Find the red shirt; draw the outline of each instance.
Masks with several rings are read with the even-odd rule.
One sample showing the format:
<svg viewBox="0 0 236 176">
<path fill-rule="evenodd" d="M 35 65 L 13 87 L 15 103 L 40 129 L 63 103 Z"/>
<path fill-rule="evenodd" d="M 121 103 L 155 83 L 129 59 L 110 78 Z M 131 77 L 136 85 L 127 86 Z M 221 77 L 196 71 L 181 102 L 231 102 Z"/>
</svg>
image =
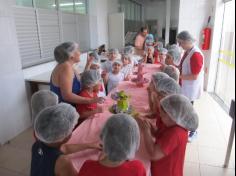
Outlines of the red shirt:
<svg viewBox="0 0 236 176">
<path fill-rule="evenodd" d="M 158 60 L 159 54 L 158 50 L 155 50 L 154 53 L 154 64 L 159 64 L 159 58 Z"/>
<path fill-rule="evenodd" d="M 183 172 L 185 155 L 186 148 L 188 137 L 188 131 L 176 125 L 177 126 L 163 128 L 157 133 L 156 140 L 156 144 L 158 144 L 165 155 L 166 156 L 158 161 L 152 161 L 151 166 L 151 170 L 152 176 L 183 176 Z"/>
<path fill-rule="evenodd" d="M 129 161 L 124 163 L 120 166 L 116 167 L 107 167 L 100 164 L 99 161 L 86 161 L 83 165 L 78 175 L 79 176 L 146 176 L 146 171 L 143 165 L 140 161 L 134 160 L 136 161 Z"/>
<path fill-rule="evenodd" d="M 78 104 L 76 105 L 76 109 L 79 114 L 81 114 L 85 112 L 97 109 L 97 103 L 92 103 L 94 104 Z M 79 96 L 89 98 L 95 98 L 99 97 L 96 95 L 98 94 L 94 92 L 92 97 L 85 89 L 84 91 L 82 91 L 79 95 Z"/>
</svg>

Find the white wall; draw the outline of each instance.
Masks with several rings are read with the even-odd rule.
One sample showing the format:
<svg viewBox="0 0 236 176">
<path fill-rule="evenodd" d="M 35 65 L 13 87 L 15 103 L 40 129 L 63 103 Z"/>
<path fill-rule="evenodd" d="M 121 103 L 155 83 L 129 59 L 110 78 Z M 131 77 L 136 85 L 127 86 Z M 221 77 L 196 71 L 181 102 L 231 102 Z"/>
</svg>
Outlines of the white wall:
<svg viewBox="0 0 236 176">
<path fill-rule="evenodd" d="M 31 122 L 30 117 L 29 105 L 27 100 L 25 83 L 22 72 L 20 59 L 17 41 L 15 25 L 13 13 L 11 6 L 13 1 L 0 0 L 0 63 L 0 83 L 1 81 L 0 93 L 0 145 L 11 139 L 30 126 Z"/>
</svg>

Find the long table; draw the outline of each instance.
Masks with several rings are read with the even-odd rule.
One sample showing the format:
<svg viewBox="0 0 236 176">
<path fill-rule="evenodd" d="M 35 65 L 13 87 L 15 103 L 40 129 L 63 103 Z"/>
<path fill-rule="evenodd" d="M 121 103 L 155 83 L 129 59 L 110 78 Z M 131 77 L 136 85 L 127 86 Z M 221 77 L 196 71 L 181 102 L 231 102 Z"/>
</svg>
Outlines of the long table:
<svg viewBox="0 0 236 176">
<path fill-rule="evenodd" d="M 68 142 L 68 144 L 88 143 L 100 140 L 99 136 L 101 131 L 103 127 L 106 122 L 112 115 L 109 111 L 109 107 L 116 103 L 108 96 L 104 104 L 105 111 L 100 114 L 96 114 L 94 118 L 88 119 L 81 124 L 73 133 L 71 138 Z M 118 90 L 125 90 L 126 93 L 131 96 L 130 103 L 138 113 L 143 113 L 147 112 L 148 108 L 148 95 L 147 90 L 148 83 L 144 87 L 138 88 L 133 82 L 127 81 L 129 82 L 123 82 L 118 85 Z M 80 152 L 70 155 L 73 164 L 77 171 L 79 171 L 81 167 L 86 160 L 98 160 L 101 153 L 95 150 L 85 150 L 87 151 Z M 150 162 L 149 157 L 147 153 L 146 148 L 143 142 L 143 136 L 141 131 L 141 137 L 140 148 L 136 154 L 135 158 L 141 161 L 144 165 L 146 169 L 148 176 L 150 172 Z M 150 80 L 152 74 L 159 71 L 160 65 L 145 65 L 144 70 L 147 73 L 143 76 Z"/>
</svg>

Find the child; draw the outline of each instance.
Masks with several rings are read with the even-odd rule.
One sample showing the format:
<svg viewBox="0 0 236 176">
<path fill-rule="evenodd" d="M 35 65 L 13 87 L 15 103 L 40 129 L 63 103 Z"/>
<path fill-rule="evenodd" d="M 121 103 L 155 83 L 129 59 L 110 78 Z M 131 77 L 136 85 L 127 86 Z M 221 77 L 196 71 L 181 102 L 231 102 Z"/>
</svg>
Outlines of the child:
<svg viewBox="0 0 236 176">
<path fill-rule="evenodd" d="M 112 116 L 106 123 L 101 132 L 100 137 L 102 141 L 103 145 L 103 149 L 104 157 L 97 161 L 92 161 L 90 160 L 85 162 L 80 171 L 78 176 L 95 176 L 93 175 L 100 176 L 146 176 L 146 172 L 144 167 L 141 162 L 136 160 L 131 160 L 134 158 L 135 154 L 139 147 L 140 141 L 140 135 L 139 128 L 135 120 L 131 116 L 124 114 L 118 114 Z"/>
<path fill-rule="evenodd" d="M 181 54 L 180 50 L 178 46 L 174 47 L 171 47 L 173 48 L 169 50 L 167 54 L 167 56 L 165 62 L 166 65 L 172 65 L 177 67 L 178 66 L 181 59 Z"/>
<path fill-rule="evenodd" d="M 198 116 L 189 100 L 185 96 L 179 95 L 171 95 L 161 100 L 160 105 L 160 113 L 162 125 L 158 130 L 155 137 L 157 141 L 153 142 L 152 136 L 148 122 L 138 120 L 140 127 L 143 131 L 144 137 L 144 141 L 151 160 L 151 172 L 152 176 L 183 176 L 183 172 L 185 155 L 186 147 L 188 139 L 188 130 L 196 130 L 198 126 Z"/>
<path fill-rule="evenodd" d="M 131 56 L 126 54 L 122 56 L 122 60 L 123 66 L 121 70 L 121 71 L 124 75 L 125 79 L 123 80 L 128 81 L 129 81 L 133 72 L 133 68 L 131 62 Z"/>
<path fill-rule="evenodd" d="M 69 160 L 68 156 L 64 155 L 62 151 L 60 149 L 61 146 L 67 142 L 70 138 L 75 125 L 77 123 L 79 116 L 74 107 L 65 103 L 61 103 L 56 105 L 48 107 L 41 111 L 37 116 L 34 123 L 34 128 L 36 136 L 38 140 L 33 144 L 32 149 L 31 172 L 30 176 L 52 176 L 56 175 L 65 176 L 76 176 L 77 174 L 72 164 Z M 91 148 L 92 149 L 96 149 L 98 145 L 97 146 L 90 144 L 79 144 L 72 147 L 75 153 L 76 152 Z M 70 149 L 71 146 L 68 145 Z"/>
<path fill-rule="evenodd" d="M 177 82 L 179 82 L 180 73 L 179 69 L 172 65 L 168 65 L 164 67 L 163 72 L 170 76 L 172 78 Z"/>
<path fill-rule="evenodd" d="M 158 55 L 159 53 L 158 58 L 159 56 L 159 63 L 162 63 L 160 64 L 165 65 L 165 62 L 166 56 L 168 52 L 168 50 L 164 48 L 160 48 Z"/>
<path fill-rule="evenodd" d="M 81 79 L 82 86 L 82 90 L 79 95 L 79 96 L 87 98 L 97 98 L 98 96 L 98 92 L 100 91 L 101 81 L 101 76 L 99 72 L 95 70 L 88 70 L 83 73 Z M 78 125 L 80 125 L 85 119 L 89 118 L 98 113 L 102 113 L 103 112 L 103 108 L 98 106 L 97 103 L 93 103 L 95 104 L 77 104 L 76 107 L 77 112 L 80 114 L 80 119 Z"/>
<path fill-rule="evenodd" d="M 153 46 L 149 46 L 147 49 L 147 51 L 144 59 L 144 63 L 153 64 L 154 62 L 154 47 Z"/>
<path fill-rule="evenodd" d="M 116 60 L 113 62 L 112 69 L 113 67 L 112 72 L 111 72 L 107 74 L 102 78 L 104 78 L 104 82 L 107 87 L 107 91 L 108 95 L 114 88 L 116 88 L 121 81 L 124 81 L 124 75 L 122 72 L 121 74 L 122 62 L 121 60 Z"/>
<path fill-rule="evenodd" d="M 154 37 L 152 34 L 148 34 L 145 41 L 145 50 L 149 47 L 154 47 L 155 46 L 155 42 Z"/>
<path fill-rule="evenodd" d="M 102 68 L 103 72 L 107 73 L 112 72 L 112 65 L 115 60 L 118 59 L 118 55 L 119 53 L 118 49 L 110 49 L 109 52 L 108 60 L 104 63 L 103 62 Z"/>
<path fill-rule="evenodd" d="M 126 55 L 130 55 L 131 59 L 132 68 L 133 67 L 138 65 L 138 61 L 137 56 L 134 55 L 135 51 L 134 47 L 132 46 L 126 46 L 124 49 L 123 54 Z"/>
</svg>

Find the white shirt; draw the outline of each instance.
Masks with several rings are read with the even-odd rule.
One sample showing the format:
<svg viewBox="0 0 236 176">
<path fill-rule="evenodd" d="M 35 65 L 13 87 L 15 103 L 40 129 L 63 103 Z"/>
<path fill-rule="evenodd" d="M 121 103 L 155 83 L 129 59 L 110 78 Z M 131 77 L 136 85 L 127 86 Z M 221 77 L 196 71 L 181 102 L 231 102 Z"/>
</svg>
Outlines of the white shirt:
<svg viewBox="0 0 236 176">
<path fill-rule="evenodd" d="M 121 69 L 121 73 L 123 73 L 125 78 L 130 75 L 132 74 L 133 70 L 133 66 L 130 64 L 127 65 L 122 67 L 124 68 Z"/>
<path fill-rule="evenodd" d="M 116 88 L 121 81 L 124 81 L 124 74 L 120 72 L 117 74 L 113 74 L 111 71 L 108 76 L 108 80 L 107 87 L 108 93 L 110 93 L 112 89 Z"/>
</svg>

